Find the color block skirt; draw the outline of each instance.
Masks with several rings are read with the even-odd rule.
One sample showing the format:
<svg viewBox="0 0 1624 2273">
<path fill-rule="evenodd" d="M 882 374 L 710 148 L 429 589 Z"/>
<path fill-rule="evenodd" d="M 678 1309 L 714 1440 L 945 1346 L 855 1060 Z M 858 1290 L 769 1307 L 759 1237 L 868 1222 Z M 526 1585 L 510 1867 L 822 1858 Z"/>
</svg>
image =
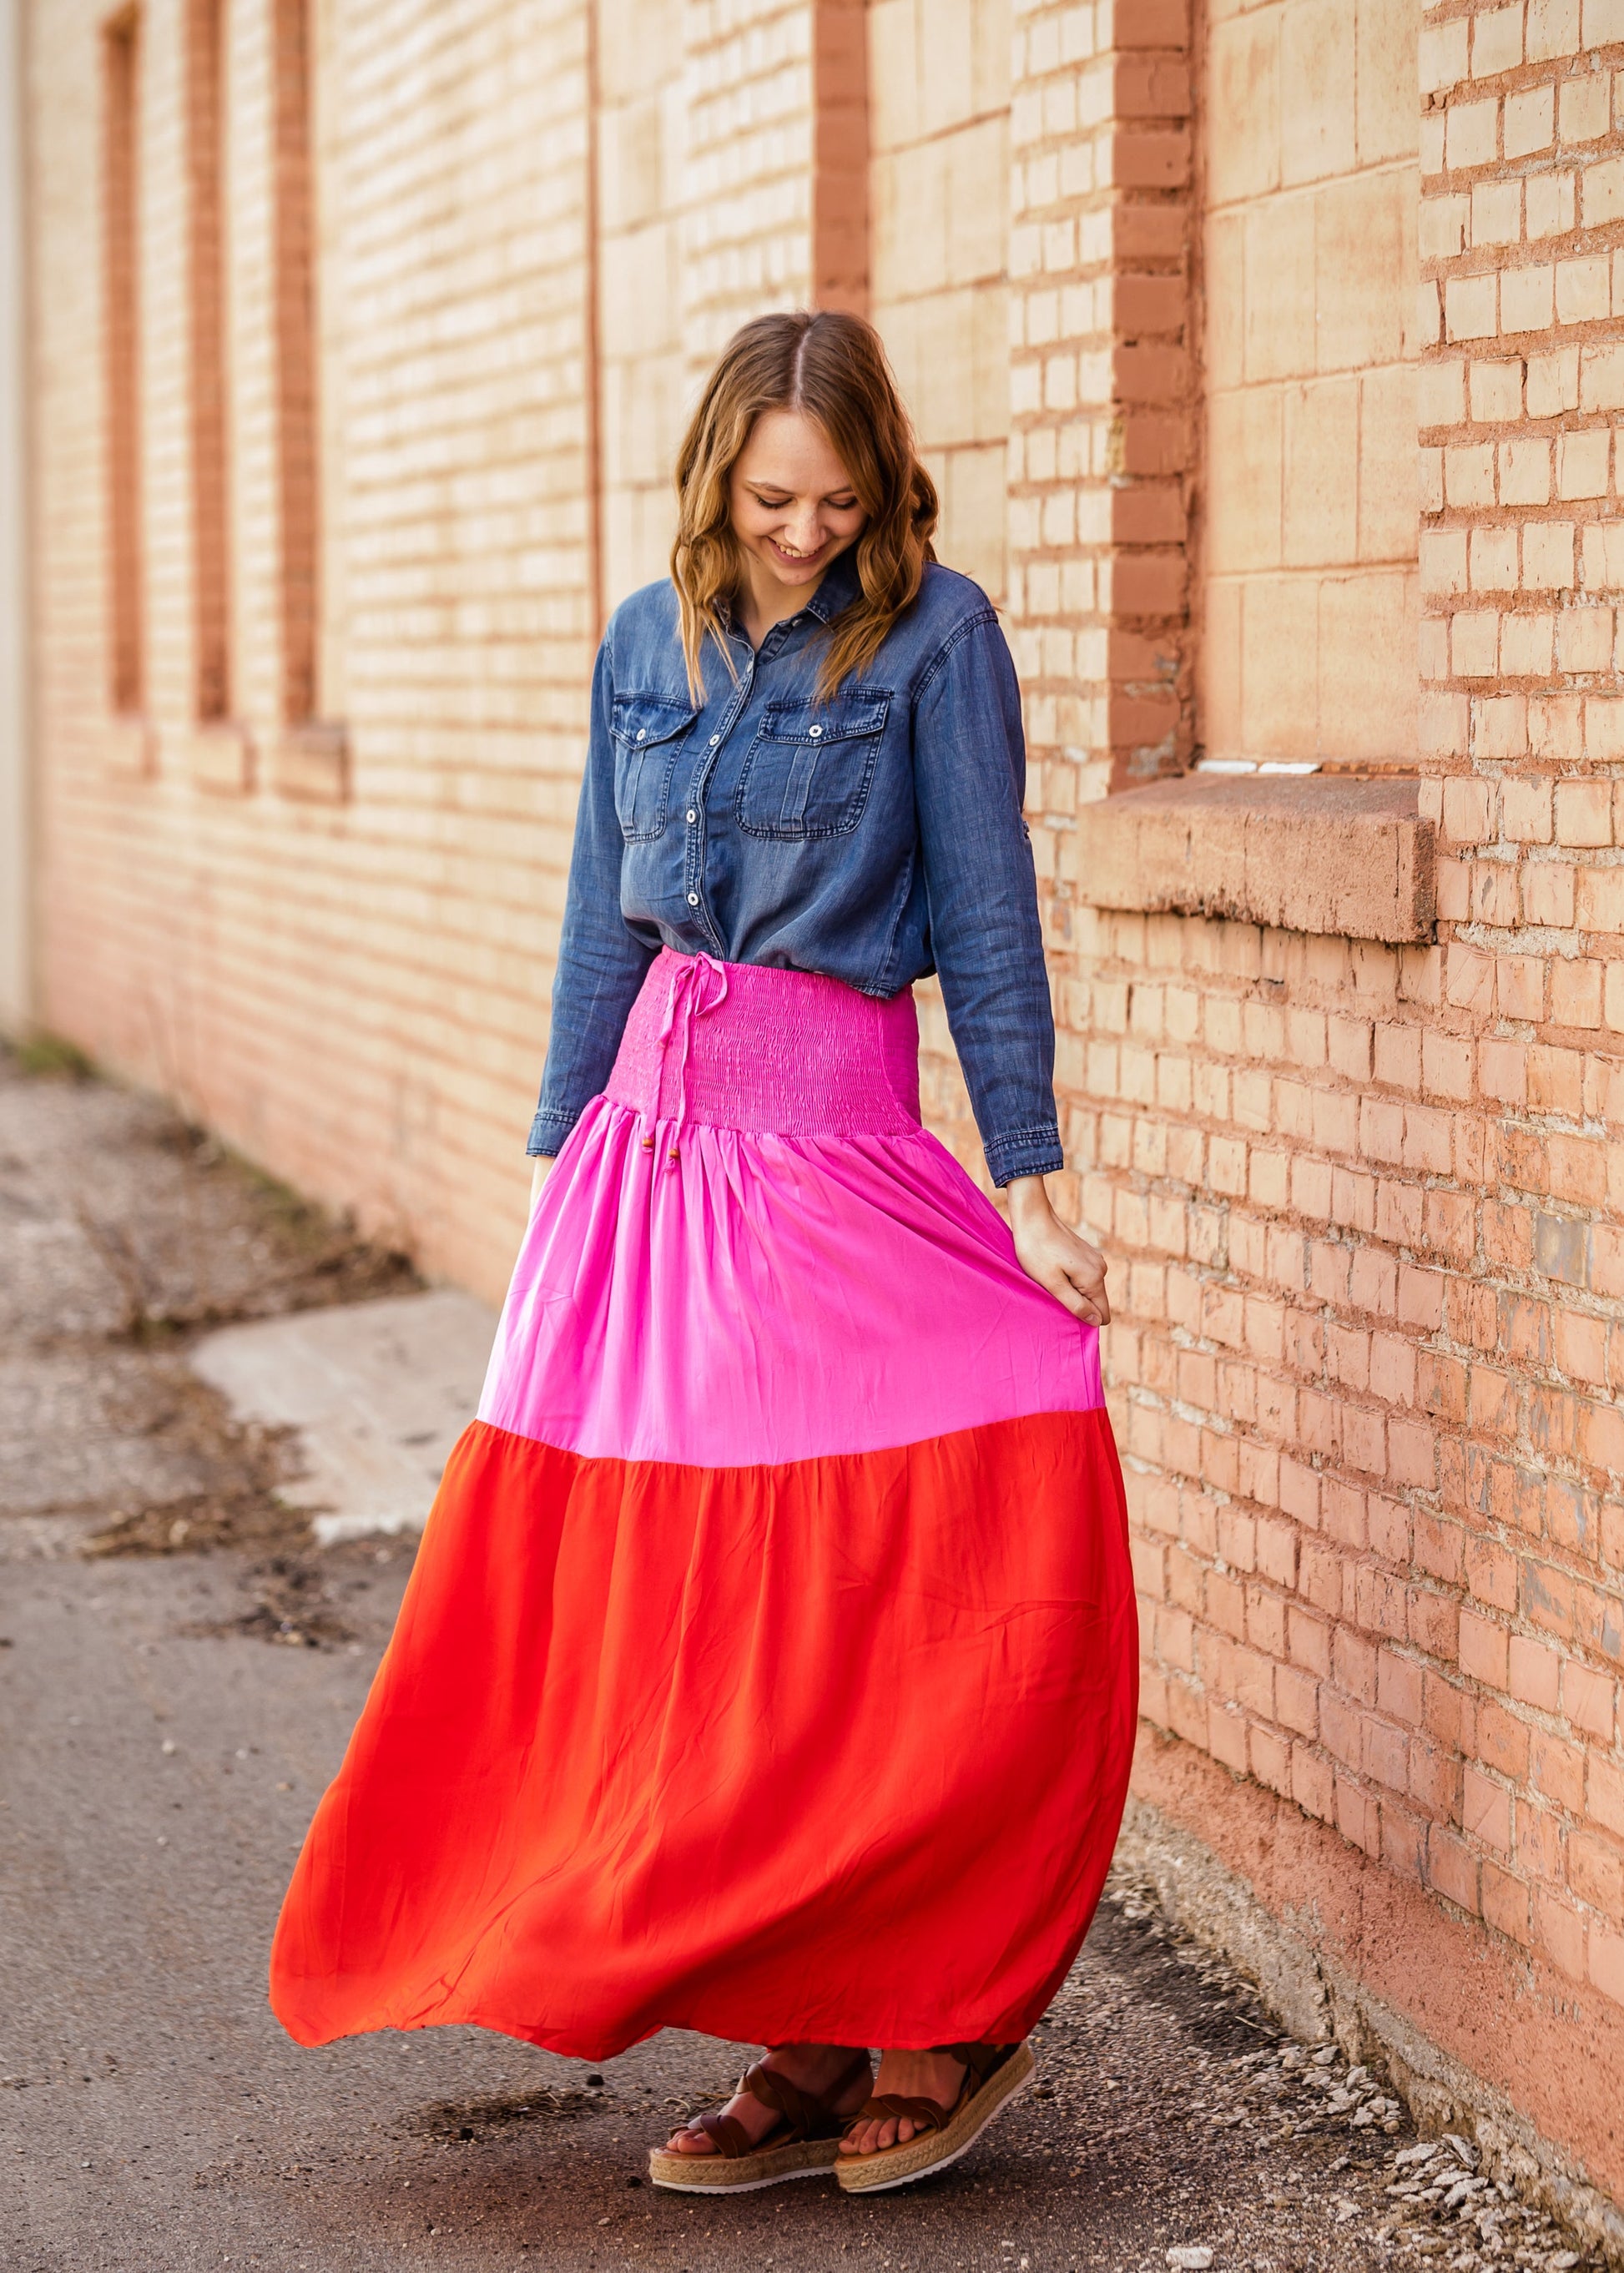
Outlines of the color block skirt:
<svg viewBox="0 0 1624 2273">
<path fill-rule="evenodd" d="M 918 1119 L 917 1033 L 911 995 L 877 1002 L 828 979 L 663 954 L 650 971 L 609 1082 L 562 1148 L 523 1244 L 477 1416 L 449 1460 L 393 1638 L 337 1777 L 319 1806 L 282 1909 L 271 1962 L 274 2009 L 304 2044 L 376 2029 L 474 2022 L 568 2054 L 602 2059 L 669 2023 L 735 2039 L 915 2047 L 1021 2037 L 1068 1969 L 1098 1901 L 1124 1800 L 1136 1717 L 1136 1629 L 1121 1478 L 1101 1392 L 1097 1337 L 1021 1272 L 1004 1219 Z"/>
</svg>

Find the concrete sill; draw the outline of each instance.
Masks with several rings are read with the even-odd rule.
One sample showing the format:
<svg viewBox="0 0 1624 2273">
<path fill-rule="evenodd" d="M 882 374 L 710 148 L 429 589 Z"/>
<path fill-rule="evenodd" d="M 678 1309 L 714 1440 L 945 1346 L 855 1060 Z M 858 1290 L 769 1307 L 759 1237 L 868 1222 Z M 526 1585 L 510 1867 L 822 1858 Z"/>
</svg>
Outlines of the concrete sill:
<svg viewBox="0 0 1624 2273">
<path fill-rule="evenodd" d="M 196 788 L 215 794 L 242 796 L 252 791 L 253 777 L 253 747 L 250 735 L 242 724 L 228 720 L 198 724 L 176 735 L 175 739 L 185 772 Z"/>
<path fill-rule="evenodd" d="M 350 793 L 350 749 L 347 726 L 342 722 L 308 721 L 287 728 L 273 751 L 273 785 L 281 796 L 298 800 L 334 804 L 345 802 Z"/>
<path fill-rule="evenodd" d="M 149 721 L 137 713 L 114 713 L 103 723 L 102 756 L 105 772 L 113 779 L 144 782 L 154 777 L 156 770 L 156 737 Z"/>
<path fill-rule="evenodd" d="M 1190 776 L 1126 791 L 1083 809 L 1080 894 L 1090 904 L 1105 909 L 1189 914 L 1252 922 L 1283 930 L 1403 943 L 1432 940 L 1436 917 L 1435 829 L 1419 812 L 1416 778 L 1357 779 L 1321 773 L 1310 776 Z"/>
</svg>

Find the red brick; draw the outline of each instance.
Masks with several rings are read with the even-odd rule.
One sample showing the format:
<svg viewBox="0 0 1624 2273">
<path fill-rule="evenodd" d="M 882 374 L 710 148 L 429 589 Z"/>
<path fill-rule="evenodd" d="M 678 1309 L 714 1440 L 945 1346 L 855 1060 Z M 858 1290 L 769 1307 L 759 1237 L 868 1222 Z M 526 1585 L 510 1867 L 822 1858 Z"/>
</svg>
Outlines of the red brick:
<svg viewBox="0 0 1624 2273">
<path fill-rule="evenodd" d="M 1610 1745 L 1614 1740 L 1617 1721 L 1617 1684 L 1614 1678 L 1580 1665 L 1569 1658 L 1562 1666 L 1562 1712 L 1571 1725 Z"/>
<path fill-rule="evenodd" d="M 1531 1788 L 1570 1813 L 1576 1814 L 1584 1805 L 1585 1779 L 1585 1758 L 1583 1751 L 1546 1732 L 1537 1731 L 1530 1739 L 1530 1767 L 1529 1777 Z"/>
<path fill-rule="evenodd" d="M 1291 1797 L 1292 1770 L 1292 1746 L 1273 1731 L 1253 1725 L 1247 1733 L 1252 1774 L 1264 1786 L 1288 1798 Z"/>
<path fill-rule="evenodd" d="M 1335 1778 L 1331 1767 L 1306 1744 L 1298 1744 L 1292 1746 L 1291 1797 L 1305 1813 L 1322 1821 L 1333 1820 L 1335 1807 Z"/>
<path fill-rule="evenodd" d="M 1584 1922 L 1570 1903 L 1543 1887 L 1535 1893 L 1535 1944 L 1563 1974 L 1575 1980 L 1584 1980 L 1587 1972 L 1586 1952 L 1587 1935 Z"/>
<path fill-rule="evenodd" d="M 1576 1896 L 1609 1917 L 1624 1917 L 1624 1847 L 1608 1835 L 1577 1827 L 1569 1833 L 1568 1842 L 1568 1882 Z"/>
<path fill-rule="evenodd" d="M 1471 1540 L 1467 1542 L 1464 1575 L 1468 1589 L 1476 1599 L 1504 1610 L 1515 1610 L 1518 1598 L 1519 1566 L 1515 1557 L 1489 1540 Z"/>
<path fill-rule="evenodd" d="M 1392 1719 L 1413 1727 L 1420 1726 L 1422 1717 L 1423 1676 L 1421 1667 L 1385 1649 L 1378 1656 L 1377 1702 L 1379 1709 Z"/>
<path fill-rule="evenodd" d="M 1482 1915 L 1487 1924 L 1527 1947 L 1533 1939 L 1530 1890 L 1523 1880 L 1486 1859 L 1479 1867 L 1479 1885 Z"/>
<path fill-rule="evenodd" d="M 1593 1923 L 1590 1929 L 1588 1947 L 1589 1973 L 1592 1984 L 1616 2004 L 1624 2005 L 1624 1936 L 1600 1923 Z"/>
<path fill-rule="evenodd" d="M 1490 1700 L 1480 1702 L 1476 1715 L 1477 1756 L 1487 1767 L 1519 1783 L 1527 1780 L 1530 1758 L 1530 1731 L 1525 1724 Z"/>
<path fill-rule="evenodd" d="M 1460 1645 L 1462 1669 L 1492 1686 L 1504 1690 L 1508 1684 L 1508 1637 L 1505 1630 L 1467 1612 L 1461 1617 Z"/>
<path fill-rule="evenodd" d="M 1479 1906 L 1477 1859 L 1465 1843 L 1433 1824 L 1427 1834 L 1425 1871 L 1427 1882 L 1434 1890 L 1476 1915 Z"/>
<path fill-rule="evenodd" d="M 1462 1773 L 1462 1825 L 1467 1835 L 1506 1857 L 1512 1849 L 1512 1819 L 1510 1795 L 1505 1787 L 1469 1764 Z"/>
<path fill-rule="evenodd" d="M 1528 1636 L 1512 1635 L 1508 1648 L 1508 1686 L 1511 1696 L 1519 1702 L 1554 1714 L 1558 1708 L 1562 1660 L 1557 1652 Z"/>
</svg>

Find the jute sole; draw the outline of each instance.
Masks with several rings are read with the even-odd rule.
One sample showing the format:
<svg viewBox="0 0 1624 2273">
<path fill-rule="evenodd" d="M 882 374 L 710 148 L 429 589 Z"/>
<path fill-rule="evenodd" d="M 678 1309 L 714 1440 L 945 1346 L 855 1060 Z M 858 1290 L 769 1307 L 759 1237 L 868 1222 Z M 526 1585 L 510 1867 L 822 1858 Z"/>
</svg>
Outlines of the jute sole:
<svg viewBox="0 0 1624 2273">
<path fill-rule="evenodd" d="M 1034 2080 L 1037 2065 L 1029 2044 L 1024 2042 L 940 2132 L 925 2133 L 906 2142 L 866 2156 L 841 2156 L 836 2166 L 837 2179 L 843 2191 L 857 2193 L 883 2191 L 911 2183 L 947 2167 L 961 2157 L 996 2117 Z"/>
<path fill-rule="evenodd" d="M 691 2156 L 658 2149 L 650 2150 L 650 2181 L 656 2187 L 695 2193 L 755 2191 L 790 2180 L 823 2175 L 833 2168 L 838 2152 L 838 2141 L 831 2139 L 788 2143 L 731 2160 L 718 2154 Z"/>
</svg>

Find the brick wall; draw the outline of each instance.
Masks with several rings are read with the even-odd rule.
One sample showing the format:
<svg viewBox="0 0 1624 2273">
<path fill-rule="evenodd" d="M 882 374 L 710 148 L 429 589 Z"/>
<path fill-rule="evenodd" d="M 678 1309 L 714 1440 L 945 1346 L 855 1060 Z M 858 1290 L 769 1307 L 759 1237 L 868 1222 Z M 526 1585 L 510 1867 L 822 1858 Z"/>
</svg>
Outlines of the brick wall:
<svg viewBox="0 0 1624 2273">
<path fill-rule="evenodd" d="M 1624 1664 L 1623 1415 L 1624 1177 L 1624 711 L 1614 615 L 1624 580 L 1611 432 L 1624 386 L 1612 274 L 1624 268 L 1624 10 L 1530 0 L 1526 7 L 1436 9 L 1423 30 L 1423 533 L 1425 731 L 1447 857 L 1440 872 L 1440 1027 L 1454 1036 L 1470 1132 L 1456 1238 L 1473 1242 L 1467 1270 L 1446 1279 L 1431 1399 L 1445 1418 L 1467 1505 L 1459 1656 L 1477 1739 L 1464 1759 L 1462 1819 L 1446 1842 L 1451 1894 L 1503 1933 L 1624 2004 L 1624 1780 L 1617 1751 L 1618 1674 Z M 1434 1489 L 1424 1437 L 1410 1456 Z"/>
<path fill-rule="evenodd" d="M 281 784 L 282 624 L 272 284 L 268 11 L 235 9 L 231 323 L 236 706 L 229 734 L 199 735 L 192 506 L 182 0 L 151 0 L 143 11 L 139 106 L 141 481 L 145 494 L 146 710 L 138 744 L 109 716 L 103 274 L 82 252 L 98 242 L 99 10 L 86 4 L 34 8 L 30 42 L 34 207 L 38 272 L 64 280 L 34 309 L 41 484 L 37 590 L 42 863 L 37 905 L 45 1018 L 115 1064 L 169 1090 L 263 1161 L 494 1293 L 523 1213 L 523 1136 L 543 1042 L 593 636 L 584 473 L 585 52 L 580 10 L 562 0 L 370 0 L 319 12 L 323 417 L 342 428 L 322 475 L 327 633 L 322 705 L 342 701 L 354 780 L 347 805 L 287 794 Z"/>
<path fill-rule="evenodd" d="M 681 231 L 682 339 L 690 380 L 701 379 L 737 325 L 764 308 L 806 304 L 812 296 L 814 271 L 814 17 L 823 0 L 685 0 L 683 222 Z"/>
<path fill-rule="evenodd" d="M 1077 870 L 1068 863 L 1077 804 L 1113 784 L 1172 770 L 1188 755 L 1186 482 L 1190 463 L 1190 90 L 1186 11 L 1178 0 L 1086 7 L 1024 0 L 1018 8 L 1011 110 L 1010 603 L 1018 661 L 1026 691 L 1041 873 L 1052 889 L 1052 936 L 1064 947 Z"/>
<path fill-rule="evenodd" d="M 1624 1428 L 1620 688 L 1615 418 L 1624 401 L 1624 10 L 1616 0 L 1267 0 L 1189 15 L 1178 0 L 871 0 L 861 41 L 849 0 L 325 0 L 229 9 L 230 154 L 223 206 L 229 716 L 200 718 L 192 267 L 185 28 L 202 0 L 144 0 L 135 58 L 136 239 L 122 304 L 106 259 L 103 12 L 89 0 L 31 0 L 34 311 L 41 1016 L 119 1068 L 167 1089 L 268 1166 L 412 1244 L 428 1268 L 499 1293 L 523 1209 L 523 1141 L 543 1047 L 594 639 L 603 609 L 665 566 L 670 454 L 701 373 L 732 326 L 765 305 L 868 300 L 897 360 L 945 501 L 941 550 L 999 596 L 1027 696 L 1032 823 L 1058 1016 L 1064 1205 L 1111 1249 L 1110 1395 L 1129 1474 L 1147 1650 L 1139 1796 L 1207 1843 L 1324 1957 L 1581 2177 L 1624 2188 Z M 1238 761 L 1412 770 L 1440 847 L 1437 937 L 1348 938 L 1313 781 L 1280 836 L 1303 926 L 1101 905 L 1105 797 L 1174 777 L 1199 751 Z M 297 29 L 312 55 L 314 405 L 300 395 L 284 70 Z M 938 1000 L 921 990 L 931 1118 L 963 1158 L 975 1150 Z M 1574 2028 L 1606 2090 L 1575 2089 Z"/>
<path fill-rule="evenodd" d="M 609 606 L 665 571 L 675 526 L 671 476 L 688 398 L 682 345 L 678 237 L 682 191 L 682 11 L 660 0 L 605 0 L 597 26 L 598 236 L 597 287 L 605 603 Z"/>
<path fill-rule="evenodd" d="M 1008 249 L 1009 0 L 876 0 L 869 9 L 871 315 L 883 336 L 914 416 L 925 457 L 943 501 L 937 551 L 1001 602 L 1005 593 L 1004 497 L 1010 421 Z"/>
<path fill-rule="evenodd" d="M 1421 393 L 1421 808 L 1440 824 L 1439 936 L 1410 947 L 1177 915 L 1094 911 L 1077 929 L 1068 1141 L 1117 1278 L 1109 1366 L 1129 1476 L 1146 1639 L 1141 1793 L 1208 1839 L 1327 1954 L 1616 2193 L 1624 2159 L 1609 2097 L 1624 2067 L 1624 1763 L 1618 1713 L 1624 1649 L 1621 1377 L 1620 893 L 1611 426 L 1624 358 L 1613 314 L 1613 73 L 1624 19 L 1530 6 L 1488 9 L 1429 8 L 1420 27 L 1421 317 L 1410 316 L 1394 225 L 1416 188 L 1392 71 L 1367 142 L 1363 9 L 1215 12 L 1207 61 L 1204 587 L 1197 734 L 1245 758 L 1390 761 L 1410 750 L 1417 651 L 1406 634 L 1404 406 Z M 1575 2093 L 1570 2056 L 1582 2039 L 1603 2086 Z M 1297 857 L 1323 859 L 1304 784 Z M 1326 432 L 1300 460 L 1290 440 L 1297 418 Z M 1269 130 L 1230 149 L 1243 111 Z"/>
</svg>

